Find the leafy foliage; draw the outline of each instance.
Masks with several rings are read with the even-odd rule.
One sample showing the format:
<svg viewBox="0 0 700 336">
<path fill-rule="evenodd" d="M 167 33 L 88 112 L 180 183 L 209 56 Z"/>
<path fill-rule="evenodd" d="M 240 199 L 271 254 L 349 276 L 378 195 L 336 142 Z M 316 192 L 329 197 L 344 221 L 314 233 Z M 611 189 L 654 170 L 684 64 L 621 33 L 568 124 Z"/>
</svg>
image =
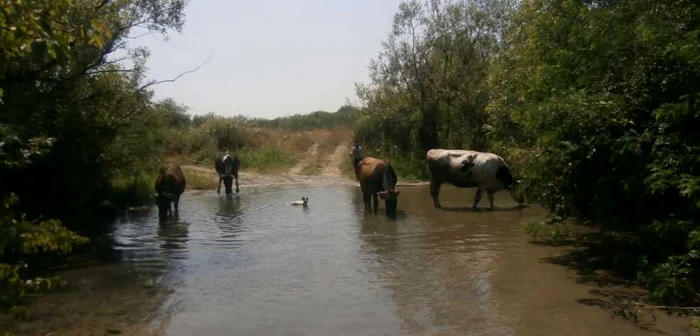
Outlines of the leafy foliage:
<svg viewBox="0 0 700 336">
<path fill-rule="evenodd" d="M 492 75 L 491 82 L 498 94 L 490 104 L 494 134 L 512 147 L 530 147 L 534 152 L 524 163 L 529 195 L 539 199 L 553 214 L 552 220 L 561 221 L 572 213 L 597 223 L 604 229 L 632 233 L 641 238 L 648 249 L 640 264 L 639 279 L 649 286 L 651 298 L 668 303 L 682 303 L 695 300 L 697 278 L 695 248 L 691 238 L 698 227 L 700 194 L 698 194 L 700 142 L 696 129 L 700 123 L 700 114 L 695 102 L 699 86 L 698 55 L 689 51 L 700 48 L 699 5 L 686 1 L 656 2 L 621 1 L 592 4 L 584 1 L 531 0 L 523 3 L 506 38 L 508 45 Z"/>
<path fill-rule="evenodd" d="M 531 222 L 526 228 L 535 236 L 551 231 L 557 237 L 558 227 L 568 216 L 576 216 L 605 230 L 622 233 L 644 248 L 637 256 L 638 279 L 648 286 L 651 299 L 676 304 L 697 301 L 698 266 L 696 236 L 700 229 L 700 116 L 697 100 L 700 88 L 700 4 L 688 0 L 648 1 L 527 0 L 518 2 L 457 0 L 401 3 L 393 22 L 393 28 L 370 70 L 371 84 L 357 86 L 358 95 L 366 105 L 354 133 L 372 155 L 383 155 L 396 160 L 424 164 L 408 165 L 399 174 L 425 176 L 424 151 L 437 147 L 486 150 L 503 155 L 523 182 L 523 191 L 529 200 L 538 201 L 550 211 L 549 228 Z"/>
<path fill-rule="evenodd" d="M 65 228 L 59 220 L 50 220 L 34 222 L 27 220 L 25 214 L 16 212 L 15 207 L 19 200 L 14 193 L 5 194 L 0 212 L 0 307 L 11 307 L 21 302 L 27 292 L 35 292 L 52 289 L 63 284 L 59 278 L 38 278 L 26 281 L 22 275 L 27 268 L 26 262 L 30 260 L 35 256 L 51 253 L 62 255 L 71 252 L 74 246 L 87 243 L 88 239 L 77 234 Z M 30 164 L 32 159 L 47 152 L 50 145 L 50 140 L 44 139 L 30 139 L 28 143 L 24 143 L 15 136 L 4 134 L 6 140 L 10 140 L 9 144 L 4 141 L 0 147 L 0 171 L 6 171 L 10 169 L 20 169 Z"/>
<path fill-rule="evenodd" d="M 360 109 L 347 105 L 341 107 L 335 112 L 318 111 L 303 115 L 299 114 L 271 119 L 260 119 L 258 118 L 248 119 L 251 125 L 258 127 L 269 128 L 281 128 L 298 131 L 301 130 L 306 130 L 331 128 L 339 126 L 354 126 L 360 114 Z"/>
<path fill-rule="evenodd" d="M 178 30 L 182 28 L 184 0 L 75 1 L 71 0 L 41 1 L 13 1 L 0 1 L 0 98 L 0 196 L 4 201 L 0 213 L 0 304 L 6 306 L 20 303 L 26 292 L 55 288 L 63 283 L 58 279 L 37 278 L 26 281 L 25 276 L 33 274 L 56 258 L 72 251 L 73 247 L 87 243 L 87 239 L 73 232 L 68 228 L 84 228 L 84 218 L 93 214 L 98 203 L 111 194 L 110 182 L 118 177 L 153 168 L 159 164 L 160 152 L 151 150 L 162 141 L 161 134 L 155 130 L 162 125 L 164 110 L 172 115 L 171 121 L 182 114 L 178 107 L 167 101 L 154 105 L 148 88 L 157 82 L 144 82 L 144 66 L 148 51 L 142 49 L 128 50 L 125 44 L 134 28 L 164 34 L 171 29 Z M 134 65 L 131 69 L 120 64 L 126 60 Z M 24 315 L 15 307 L 18 317 Z"/>
<path fill-rule="evenodd" d="M 357 129 L 357 137 L 364 143 L 397 162 L 404 160 L 423 163 L 427 149 L 441 147 L 466 147 L 478 150 L 486 149 L 489 142 L 486 131 L 487 121 L 486 107 L 489 102 L 490 93 L 487 80 L 490 68 L 498 52 L 502 47 L 501 36 L 515 5 L 509 1 L 429 1 L 424 4 L 417 1 L 408 1 L 401 4 L 394 18 L 392 31 L 384 42 L 379 57 L 372 62 L 370 69 L 371 84 L 357 84 L 358 95 L 367 106 Z M 423 164 L 409 164 L 414 167 L 410 173 L 416 176 L 427 177 L 427 167 Z"/>
</svg>

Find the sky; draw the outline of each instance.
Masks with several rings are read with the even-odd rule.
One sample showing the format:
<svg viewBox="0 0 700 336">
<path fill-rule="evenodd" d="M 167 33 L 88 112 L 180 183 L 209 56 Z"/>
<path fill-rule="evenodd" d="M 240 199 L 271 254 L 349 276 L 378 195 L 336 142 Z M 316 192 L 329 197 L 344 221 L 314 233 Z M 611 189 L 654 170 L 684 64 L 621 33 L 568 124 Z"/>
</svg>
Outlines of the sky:
<svg viewBox="0 0 700 336">
<path fill-rule="evenodd" d="M 354 82 L 368 82 L 368 64 L 381 51 L 381 43 L 389 34 L 394 13 L 398 10 L 400 0 L 294 0 L 274 1 L 190 0 L 186 10 L 185 24 L 182 33 L 172 32 L 169 41 L 149 34 L 132 42 L 130 46 L 145 46 L 152 52 L 147 64 L 149 79 L 168 80 L 205 62 L 198 71 L 185 75 L 173 83 L 163 83 L 152 87 L 157 99 L 170 97 L 190 108 L 189 113 L 195 115 L 211 112 L 224 116 L 243 115 L 255 117 L 270 118 L 320 110 L 335 111 L 349 99 L 356 101 Z"/>
</svg>

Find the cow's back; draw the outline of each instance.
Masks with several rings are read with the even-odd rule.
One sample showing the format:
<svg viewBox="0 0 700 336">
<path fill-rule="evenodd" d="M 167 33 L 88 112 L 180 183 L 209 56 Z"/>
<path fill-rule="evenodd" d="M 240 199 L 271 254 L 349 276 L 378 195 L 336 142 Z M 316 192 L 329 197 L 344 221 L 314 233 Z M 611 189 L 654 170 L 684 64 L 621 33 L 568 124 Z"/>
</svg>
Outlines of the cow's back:
<svg viewBox="0 0 700 336">
<path fill-rule="evenodd" d="M 496 172 L 502 172 L 502 167 L 507 169 L 504 160 L 497 154 L 467 150 L 456 150 L 432 149 L 427 152 L 427 157 L 429 168 L 432 178 L 438 181 L 451 183 L 459 187 L 481 187 L 491 189 L 501 189 L 500 181 L 494 179 Z M 474 165 L 471 169 L 470 175 L 461 171 L 463 161 L 468 160 L 469 156 L 477 155 L 472 162 Z"/>
<path fill-rule="evenodd" d="M 156 180 L 156 192 L 159 194 L 170 194 L 179 195 L 183 193 L 186 187 L 186 183 L 184 175 L 181 169 L 178 165 L 170 164 L 166 167 L 161 167 L 158 178 Z"/>
<path fill-rule="evenodd" d="M 386 168 L 384 161 L 370 157 L 367 157 L 358 163 L 358 171 L 359 181 L 363 188 L 368 188 L 371 190 L 370 192 L 380 191 L 383 187 L 382 186 L 382 179 L 384 171 Z"/>
</svg>

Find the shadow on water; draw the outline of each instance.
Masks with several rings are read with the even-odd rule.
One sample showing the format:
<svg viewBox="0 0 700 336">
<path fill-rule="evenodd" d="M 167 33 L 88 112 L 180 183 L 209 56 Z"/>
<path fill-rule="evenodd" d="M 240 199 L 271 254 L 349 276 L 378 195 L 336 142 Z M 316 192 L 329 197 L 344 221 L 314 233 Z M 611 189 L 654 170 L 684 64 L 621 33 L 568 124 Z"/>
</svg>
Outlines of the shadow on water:
<svg viewBox="0 0 700 336">
<path fill-rule="evenodd" d="M 476 209 L 471 208 L 473 207 L 468 207 L 443 207 L 439 209 L 440 211 L 455 212 L 492 212 L 497 211 L 495 212 L 510 211 L 522 211 L 525 207 L 521 207 L 517 206 L 513 207 L 501 207 L 495 206 L 493 210 L 489 208 L 479 207 Z"/>
</svg>

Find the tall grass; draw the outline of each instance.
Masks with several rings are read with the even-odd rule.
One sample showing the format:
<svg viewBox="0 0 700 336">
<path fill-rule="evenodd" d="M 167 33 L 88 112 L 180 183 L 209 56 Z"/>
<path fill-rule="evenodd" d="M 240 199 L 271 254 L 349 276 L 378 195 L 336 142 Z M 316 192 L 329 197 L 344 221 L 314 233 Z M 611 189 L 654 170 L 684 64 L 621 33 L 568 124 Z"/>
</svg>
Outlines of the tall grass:
<svg viewBox="0 0 700 336">
<path fill-rule="evenodd" d="M 147 172 L 132 176 L 125 176 L 117 177 L 111 180 L 111 184 L 110 201 L 116 206 L 120 208 L 125 208 L 129 206 L 137 206 L 151 204 L 155 193 L 154 184 L 157 174 L 154 172 Z"/>
<path fill-rule="evenodd" d="M 238 152 L 238 155 L 241 161 L 241 169 L 265 173 L 270 173 L 286 171 L 293 166 L 297 161 L 293 154 L 284 152 L 276 148 L 263 148 L 257 149 L 245 148 Z"/>
<path fill-rule="evenodd" d="M 185 167 L 183 169 L 183 173 L 185 176 L 186 184 L 186 188 L 192 190 L 204 190 L 215 189 L 218 185 L 218 178 L 216 174 L 212 173 L 198 171 L 193 169 L 189 169 Z"/>
</svg>

